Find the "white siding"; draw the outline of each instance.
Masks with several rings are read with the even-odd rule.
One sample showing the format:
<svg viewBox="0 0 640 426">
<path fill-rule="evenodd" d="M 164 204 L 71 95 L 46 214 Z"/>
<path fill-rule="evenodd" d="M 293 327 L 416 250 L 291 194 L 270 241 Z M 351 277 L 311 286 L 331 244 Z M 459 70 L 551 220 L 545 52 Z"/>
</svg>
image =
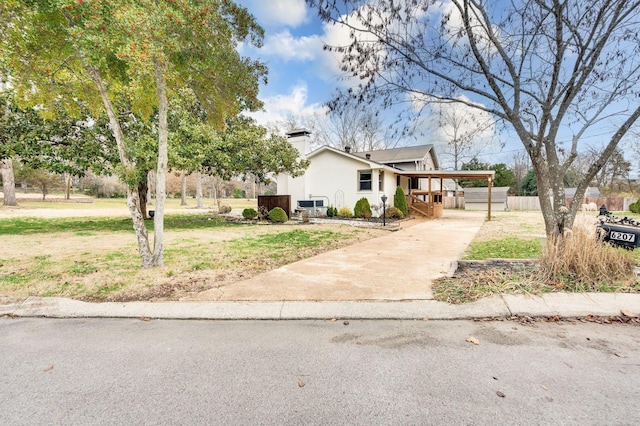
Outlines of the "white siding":
<svg viewBox="0 0 640 426">
<path fill-rule="evenodd" d="M 376 205 L 380 203 L 380 198 L 382 194 L 378 189 L 379 169 L 372 169 L 372 190 L 358 191 L 359 171 L 371 170 L 366 163 L 327 151 L 316 155 L 311 159 L 311 163 L 305 174 L 306 182 L 306 188 L 305 199 L 312 195 L 314 199 L 318 197 L 329 200 L 329 204 L 339 208 L 348 206 L 352 211 L 358 199 L 366 197 L 371 205 Z M 389 185 L 394 188 L 392 181 L 395 177 L 388 177 L 386 172 L 384 179 L 385 191 Z M 292 195 L 292 204 L 294 200 Z"/>
</svg>

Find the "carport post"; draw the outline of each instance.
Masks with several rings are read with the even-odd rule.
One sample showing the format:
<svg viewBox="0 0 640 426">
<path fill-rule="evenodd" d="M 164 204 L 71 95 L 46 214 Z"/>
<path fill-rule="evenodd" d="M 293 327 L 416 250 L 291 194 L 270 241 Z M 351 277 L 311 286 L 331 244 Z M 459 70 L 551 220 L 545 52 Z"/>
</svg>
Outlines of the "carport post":
<svg viewBox="0 0 640 426">
<path fill-rule="evenodd" d="M 487 221 L 491 221 L 491 204 L 492 196 L 491 198 L 492 188 L 492 178 L 490 177 L 488 177 L 488 214 Z"/>
</svg>

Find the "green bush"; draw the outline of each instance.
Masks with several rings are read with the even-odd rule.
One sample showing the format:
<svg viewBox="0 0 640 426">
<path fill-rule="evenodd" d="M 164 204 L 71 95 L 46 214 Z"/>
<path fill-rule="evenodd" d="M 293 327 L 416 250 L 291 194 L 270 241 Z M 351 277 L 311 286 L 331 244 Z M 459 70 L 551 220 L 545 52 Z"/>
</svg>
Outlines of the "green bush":
<svg viewBox="0 0 640 426">
<path fill-rule="evenodd" d="M 255 209 L 251 208 L 245 208 L 242 213 L 242 214 L 245 219 L 250 219 L 248 220 L 254 219 L 258 216 L 258 212 Z"/>
<path fill-rule="evenodd" d="M 283 223 L 288 221 L 288 217 L 285 211 L 280 207 L 276 207 L 270 211 L 268 216 L 271 221 L 279 223 Z"/>
<path fill-rule="evenodd" d="M 354 211 L 354 216 L 360 218 L 369 218 L 372 216 L 372 212 L 369 201 L 366 197 L 362 197 L 362 198 L 358 200 L 355 206 Z"/>
<path fill-rule="evenodd" d="M 343 218 L 349 218 L 353 217 L 353 214 L 351 210 L 347 207 L 343 207 L 337 212 L 337 216 Z"/>
<path fill-rule="evenodd" d="M 629 208 L 632 213 L 640 213 L 640 200 L 637 200 L 637 201 L 629 205 Z"/>
<path fill-rule="evenodd" d="M 225 205 L 221 205 L 219 209 L 219 213 L 222 214 L 226 214 L 230 213 L 232 209 L 231 206 Z"/>
<path fill-rule="evenodd" d="M 337 214 L 337 209 L 331 205 L 327 209 L 326 215 L 327 213 L 327 217 L 335 217 Z"/>
<path fill-rule="evenodd" d="M 400 186 L 398 186 L 395 193 L 394 198 L 394 207 L 401 211 L 403 213 L 403 217 L 408 215 L 408 208 L 405 194 L 403 190 Z"/>
<path fill-rule="evenodd" d="M 246 198 L 246 191 L 242 189 L 238 188 L 234 188 L 232 197 L 237 199 L 241 198 Z"/>
<path fill-rule="evenodd" d="M 385 218 L 388 219 L 401 219 L 405 217 L 404 213 L 399 209 L 395 207 L 388 207 L 385 212 Z"/>
</svg>

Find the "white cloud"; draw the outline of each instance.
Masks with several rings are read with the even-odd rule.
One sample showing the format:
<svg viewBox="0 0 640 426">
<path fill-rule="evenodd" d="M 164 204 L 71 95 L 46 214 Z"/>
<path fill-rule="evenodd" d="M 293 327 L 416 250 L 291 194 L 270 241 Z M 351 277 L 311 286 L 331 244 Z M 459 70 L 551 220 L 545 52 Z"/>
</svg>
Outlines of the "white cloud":
<svg viewBox="0 0 640 426">
<path fill-rule="evenodd" d="M 309 36 L 305 36 L 298 38 L 294 37 L 287 29 L 276 34 L 266 37 L 264 45 L 260 50 L 263 54 L 276 56 L 286 61 L 294 60 L 303 61 L 308 61 L 316 59 L 319 54 L 321 54 L 324 44 L 318 35 Z"/>
<path fill-rule="evenodd" d="M 269 26 L 285 25 L 291 27 L 296 27 L 307 21 L 307 9 L 305 0 L 244 0 L 242 2 L 247 8 L 257 19 L 262 25 Z"/>
<path fill-rule="evenodd" d="M 301 83 L 291 88 L 288 94 L 281 94 L 263 99 L 264 105 L 264 111 L 255 112 L 250 114 L 259 123 L 264 125 L 266 124 L 285 121 L 289 116 L 300 117 L 309 117 L 319 113 L 323 115 L 326 111 L 326 107 L 320 103 L 307 104 L 308 96 L 308 91 L 306 83 Z"/>
</svg>

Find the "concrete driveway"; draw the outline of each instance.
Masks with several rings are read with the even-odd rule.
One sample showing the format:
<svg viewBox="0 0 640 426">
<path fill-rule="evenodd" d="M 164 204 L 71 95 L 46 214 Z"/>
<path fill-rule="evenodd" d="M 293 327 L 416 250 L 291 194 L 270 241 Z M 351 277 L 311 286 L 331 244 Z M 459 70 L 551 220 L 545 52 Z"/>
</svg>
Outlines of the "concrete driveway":
<svg viewBox="0 0 640 426">
<path fill-rule="evenodd" d="M 227 285 L 200 293 L 195 299 L 202 301 L 341 301 L 370 300 L 409 300 L 432 299 L 431 282 L 447 273 L 453 260 L 457 260 L 470 243 L 486 218 L 486 212 L 462 212 L 447 210 L 441 218 L 431 220 L 425 219 L 415 219 L 405 222 L 399 231 L 293 263 L 246 280 Z"/>
</svg>

